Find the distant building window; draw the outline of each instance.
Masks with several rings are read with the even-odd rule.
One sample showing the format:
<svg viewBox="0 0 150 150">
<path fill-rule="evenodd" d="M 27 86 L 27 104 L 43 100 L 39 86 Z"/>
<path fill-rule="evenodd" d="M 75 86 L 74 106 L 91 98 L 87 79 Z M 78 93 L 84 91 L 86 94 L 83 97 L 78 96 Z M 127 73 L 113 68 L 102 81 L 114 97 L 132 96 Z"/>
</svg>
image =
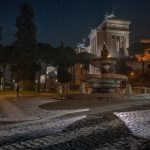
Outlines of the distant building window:
<svg viewBox="0 0 150 150">
<path fill-rule="evenodd" d="M 115 35 L 112 35 L 112 39 L 115 39 Z"/>
</svg>

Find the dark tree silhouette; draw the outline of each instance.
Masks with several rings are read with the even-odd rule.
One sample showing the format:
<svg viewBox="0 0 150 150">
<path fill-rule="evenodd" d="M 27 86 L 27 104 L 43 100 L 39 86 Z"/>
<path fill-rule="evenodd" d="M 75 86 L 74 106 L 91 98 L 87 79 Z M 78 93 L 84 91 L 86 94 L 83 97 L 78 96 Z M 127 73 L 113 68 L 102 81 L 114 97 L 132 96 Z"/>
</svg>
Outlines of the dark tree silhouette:
<svg viewBox="0 0 150 150">
<path fill-rule="evenodd" d="M 69 47 L 65 47 L 62 41 L 60 45 L 56 50 L 56 53 L 55 64 L 57 67 L 58 71 L 57 78 L 58 76 L 58 81 L 61 83 L 65 84 L 71 81 L 71 75 L 68 70 L 70 66 L 71 67 L 74 66 L 76 62 L 76 56 L 77 56 L 75 51 L 71 48 Z"/>
<path fill-rule="evenodd" d="M 5 66 L 4 68 L 5 64 L 4 66 L 4 60 L 3 53 L 4 55 L 4 50 L 3 46 L 1 42 L 2 36 L 1 35 L 2 27 L 0 27 L 0 84 L 2 84 L 1 81 L 1 77 L 2 79 L 5 69 L 4 70 Z"/>
<path fill-rule="evenodd" d="M 1 41 L 2 37 L 1 33 L 2 35 L 2 27 L 0 25 L 0 43 Z"/>
<path fill-rule="evenodd" d="M 17 80 L 21 81 L 22 80 L 28 80 L 28 82 L 33 82 L 29 85 L 34 85 L 33 83 L 34 81 L 36 72 L 39 68 L 37 61 L 38 46 L 36 38 L 36 27 L 34 23 L 33 24 L 33 19 L 34 15 L 33 10 L 30 4 L 28 3 L 24 3 L 20 8 L 20 15 L 17 17 L 16 22 L 17 31 L 15 35 L 16 36 L 16 40 L 14 44 L 14 51 L 16 58 L 16 68 L 17 70 L 15 72 Z M 31 89 L 31 86 L 30 87 Z"/>
<path fill-rule="evenodd" d="M 58 76 L 56 77 L 58 77 L 58 81 L 61 83 L 67 83 L 71 81 L 71 74 L 68 72 L 69 71 L 64 68 L 62 67 L 64 66 L 60 67 L 59 67 L 57 71 L 58 72 Z"/>
<path fill-rule="evenodd" d="M 45 73 L 45 77 L 46 75 L 47 67 L 49 64 L 54 65 L 54 61 L 56 56 L 55 55 L 55 50 L 51 45 L 44 43 L 39 43 L 38 46 L 39 48 L 38 55 L 40 62 L 44 62 L 45 64 L 45 69 L 44 67 L 45 71 L 44 70 Z M 38 86 L 38 92 L 40 88 L 39 89 L 40 82 L 39 84 L 40 80 L 39 82 L 40 79 L 41 71 L 39 71 Z M 45 88 L 46 90 L 46 85 L 47 79 L 45 82 Z"/>
<path fill-rule="evenodd" d="M 143 54 L 144 53 L 144 49 L 148 47 L 150 47 L 150 43 L 143 43 L 137 42 L 139 43 L 135 43 L 131 45 L 128 49 L 130 55 L 133 56 L 137 54 Z"/>
<path fill-rule="evenodd" d="M 59 47 L 58 46 L 55 52 L 55 56 L 56 55 L 54 62 L 55 60 L 55 65 L 57 66 L 61 65 L 62 67 L 62 65 L 66 68 L 68 68 L 74 65 L 76 61 L 76 56 L 77 58 L 76 52 L 70 47 L 65 47 L 63 42 L 62 41 Z"/>
<path fill-rule="evenodd" d="M 81 73 L 82 76 L 83 70 L 84 68 L 86 75 L 87 78 L 88 76 L 89 66 L 92 59 L 93 59 L 97 56 L 96 55 L 86 52 L 82 52 L 78 54 L 77 55 L 77 63 L 78 63 L 82 64 Z"/>
<path fill-rule="evenodd" d="M 0 27 L 0 63 L 2 63 L 3 57 L 3 46 L 1 41 L 2 37 L 1 32 L 2 34 L 1 30 L 2 32 L 2 27 Z"/>
<path fill-rule="evenodd" d="M 50 64 L 54 64 L 55 56 L 56 58 L 55 53 L 55 48 L 54 48 L 50 45 L 46 43 L 38 43 L 38 49 L 39 47 L 38 55 L 40 56 L 38 56 L 40 60 L 42 60 L 46 65 Z"/>
</svg>

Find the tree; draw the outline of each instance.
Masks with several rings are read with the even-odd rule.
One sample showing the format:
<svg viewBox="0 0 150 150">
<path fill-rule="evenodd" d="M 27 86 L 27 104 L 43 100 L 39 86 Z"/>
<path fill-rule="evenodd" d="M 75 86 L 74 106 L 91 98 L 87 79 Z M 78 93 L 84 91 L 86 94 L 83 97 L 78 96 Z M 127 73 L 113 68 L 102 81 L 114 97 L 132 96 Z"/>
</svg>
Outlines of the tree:
<svg viewBox="0 0 150 150">
<path fill-rule="evenodd" d="M 33 21 L 34 14 L 31 5 L 28 3 L 24 3 L 20 8 L 20 15 L 17 17 L 16 22 L 17 31 L 15 35 L 16 36 L 16 40 L 14 44 L 14 51 L 16 58 L 15 57 L 17 69 L 15 73 L 17 75 L 15 75 L 17 79 L 15 79 L 20 81 L 23 80 L 27 80 L 31 82 L 34 82 L 35 76 L 36 71 L 39 69 L 39 64 L 37 63 L 38 59 L 37 56 L 38 50 L 38 46 L 36 38 L 36 33 L 37 29 Z"/>
<path fill-rule="evenodd" d="M 57 71 L 58 75 L 57 78 L 58 76 L 58 81 L 61 83 L 66 83 L 70 82 L 71 78 L 71 74 L 69 73 L 67 69 L 63 68 L 63 66 L 61 67 L 59 67 Z"/>
<path fill-rule="evenodd" d="M 56 58 L 55 54 L 55 50 L 51 45 L 44 43 L 38 43 L 39 51 L 38 50 L 38 55 L 39 59 L 43 61 L 46 65 L 50 64 L 54 64 L 55 56 Z"/>
<path fill-rule="evenodd" d="M 135 56 L 137 54 L 143 54 L 144 53 L 144 49 L 148 47 L 150 47 L 150 43 L 143 43 L 137 42 L 139 43 L 135 43 L 131 45 L 128 49 L 129 53 L 131 56 Z"/>
<path fill-rule="evenodd" d="M 82 52 L 78 54 L 77 57 L 77 63 L 82 64 L 81 67 L 81 76 L 84 76 L 85 81 L 87 77 L 88 78 L 89 67 L 91 60 L 95 58 L 96 56 L 96 55 L 86 52 Z"/>
<path fill-rule="evenodd" d="M 47 71 L 47 67 L 49 64 L 54 65 L 54 58 L 56 57 L 54 53 L 55 50 L 54 49 L 51 45 L 44 43 L 39 43 L 38 45 L 39 49 L 38 54 L 39 60 L 45 63 L 45 71 L 44 70 L 45 74 L 45 78 L 47 76 L 47 72 L 46 71 Z M 39 92 L 39 87 L 40 83 L 39 83 L 41 71 L 39 71 L 38 86 L 38 90 Z M 46 88 L 46 81 L 48 80 L 45 80 L 45 90 Z"/>
<path fill-rule="evenodd" d="M 70 67 L 74 66 L 74 65 L 76 62 L 76 56 L 77 56 L 75 52 L 72 48 L 68 47 L 65 47 L 62 41 L 60 45 L 57 49 L 56 52 L 56 56 L 57 56 L 55 60 L 55 65 L 57 66 L 58 74 L 57 72 L 58 81 L 61 83 L 65 84 L 71 81 L 71 75 L 68 70 Z"/>
<path fill-rule="evenodd" d="M 90 62 L 92 62 L 90 61 L 96 57 L 96 55 L 86 52 L 82 52 L 78 54 L 77 57 L 77 62 L 82 64 L 84 69 L 88 71 Z"/>
<path fill-rule="evenodd" d="M 131 72 L 134 70 L 132 68 L 126 65 L 126 61 L 124 58 L 123 60 L 119 60 L 115 66 L 116 73 L 121 74 L 123 74 L 128 75 L 130 71 Z"/>
<path fill-rule="evenodd" d="M 3 52 L 3 46 L 1 42 L 2 36 L 1 35 L 2 27 L 0 27 L 0 66 L 3 62 L 3 54 L 4 50 Z"/>
<path fill-rule="evenodd" d="M 5 60 L 3 56 L 4 56 L 4 49 L 2 44 L 1 41 L 2 36 L 1 35 L 2 27 L 0 27 L 0 83 L 1 87 L 0 85 L 1 91 L 3 87 L 2 85 L 4 84 L 2 83 L 5 71 L 6 65 L 5 64 Z"/>
<path fill-rule="evenodd" d="M 61 42 L 60 46 L 56 48 L 55 53 L 56 56 L 54 61 L 56 66 L 62 65 L 66 68 L 68 68 L 72 66 L 76 63 L 76 60 L 77 56 L 75 51 L 70 47 L 65 47 L 63 42 Z"/>
</svg>

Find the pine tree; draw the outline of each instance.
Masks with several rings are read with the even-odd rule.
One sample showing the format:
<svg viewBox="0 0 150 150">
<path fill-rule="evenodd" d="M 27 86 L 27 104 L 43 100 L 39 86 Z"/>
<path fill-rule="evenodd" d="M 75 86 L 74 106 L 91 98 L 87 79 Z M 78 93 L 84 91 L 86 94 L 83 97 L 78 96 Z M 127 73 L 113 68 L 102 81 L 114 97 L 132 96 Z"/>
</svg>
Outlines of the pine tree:
<svg viewBox="0 0 150 150">
<path fill-rule="evenodd" d="M 1 36 L 2 32 L 2 27 L 0 25 L 0 44 L 1 42 L 2 34 Z"/>
<path fill-rule="evenodd" d="M 1 41 L 2 37 L 1 33 L 2 35 L 2 27 L 0 27 L 0 86 L 1 84 L 0 89 L 2 90 L 4 86 L 4 75 L 6 68 L 6 60 L 4 54 L 4 48 L 2 42 Z"/>
<path fill-rule="evenodd" d="M 37 58 L 38 46 L 37 42 L 36 37 L 37 28 L 34 23 L 33 20 L 34 15 L 33 10 L 30 4 L 28 3 L 24 3 L 20 8 L 20 15 L 17 17 L 16 22 L 17 31 L 15 35 L 16 39 L 15 43 L 14 44 L 14 52 L 16 56 L 16 60 L 15 60 L 17 63 L 16 76 L 17 80 L 24 80 L 33 81 L 34 83 L 35 74 L 38 68 L 39 68 L 37 65 Z"/>
<path fill-rule="evenodd" d="M 2 37 L 1 33 L 2 35 L 2 27 L 0 27 L 0 65 L 3 69 L 2 65 L 3 66 L 5 60 L 4 59 L 4 48 L 2 42 L 1 41 Z M 1 69 L 0 71 L 2 71 Z"/>
</svg>

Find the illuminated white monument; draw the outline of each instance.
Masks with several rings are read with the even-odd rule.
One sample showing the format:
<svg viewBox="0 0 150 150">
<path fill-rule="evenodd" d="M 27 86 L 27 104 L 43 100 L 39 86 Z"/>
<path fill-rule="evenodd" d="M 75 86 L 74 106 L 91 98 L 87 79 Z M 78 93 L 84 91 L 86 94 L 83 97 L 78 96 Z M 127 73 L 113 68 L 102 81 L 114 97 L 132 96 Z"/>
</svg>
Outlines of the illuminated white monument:
<svg viewBox="0 0 150 150">
<path fill-rule="evenodd" d="M 100 56 L 101 50 L 103 46 L 104 42 L 105 42 L 109 50 L 109 55 L 112 57 L 118 57 L 119 55 L 119 50 L 121 49 L 125 50 L 124 51 L 125 56 L 128 56 L 128 52 L 127 49 L 129 46 L 129 33 L 130 35 L 129 29 L 130 21 L 119 19 L 117 18 L 112 14 L 108 15 L 105 15 L 105 19 L 97 28 L 93 29 L 91 29 L 91 31 L 89 35 L 90 43 L 90 53 Z M 90 73 L 92 70 L 92 73 L 96 73 L 99 71 L 96 71 L 91 65 L 90 69 Z"/>
</svg>

